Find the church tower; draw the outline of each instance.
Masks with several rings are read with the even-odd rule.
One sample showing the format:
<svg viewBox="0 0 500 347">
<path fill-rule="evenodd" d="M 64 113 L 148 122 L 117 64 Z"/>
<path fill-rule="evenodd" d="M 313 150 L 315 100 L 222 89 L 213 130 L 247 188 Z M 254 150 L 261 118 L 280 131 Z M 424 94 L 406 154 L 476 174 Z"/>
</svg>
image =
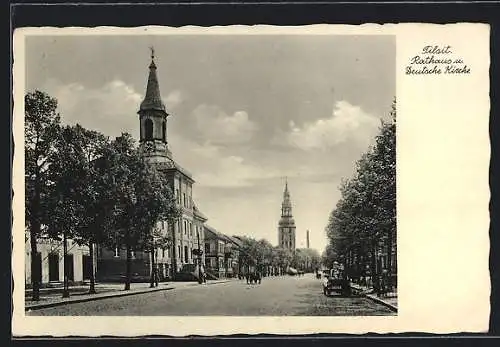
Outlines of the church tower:
<svg viewBox="0 0 500 347">
<path fill-rule="evenodd" d="M 140 147 L 143 154 L 149 162 L 158 163 L 170 163 L 172 160 L 172 155 L 168 147 L 167 134 L 167 119 L 168 115 L 165 105 L 162 101 L 159 86 L 157 74 L 157 68 L 154 61 L 154 49 L 151 47 L 151 62 L 149 66 L 149 74 L 147 84 L 145 97 L 141 104 L 138 112 L 140 123 Z"/>
<path fill-rule="evenodd" d="M 163 264 L 163 272 L 172 279 L 185 268 L 191 271 L 193 266 L 201 267 L 205 262 L 205 255 L 200 252 L 192 252 L 196 250 L 200 251 L 201 247 L 199 240 L 204 240 L 204 224 L 207 219 L 199 210 L 194 203 L 192 193 L 195 182 L 190 172 L 179 165 L 173 158 L 167 141 L 167 119 L 169 115 L 161 98 L 154 52 L 151 47 L 151 62 L 149 66 L 149 73 L 144 100 L 141 102 L 138 113 L 140 122 L 140 149 L 147 162 L 155 166 L 159 173 L 165 177 L 174 196 L 176 205 L 182 214 L 172 223 L 167 220 L 158 222 L 157 228 L 172 240 L 170 247 L 165 253 L 163 249 L 158 249 L 156 253 L 159 265 Z"/>
<path fill-rule="evenodd" d="M 281 217 L 279 222 L 278 231 L 278 237 L 279 247 L 289 250 L 294 251 L 296 246 L 296 231 L 295 222 L 293 218 L 292 211 L 292 207 L 290 195 L 287 182 L 286 180 L 283 196 L 283 199 L 281 211 Z"/>
</svg>

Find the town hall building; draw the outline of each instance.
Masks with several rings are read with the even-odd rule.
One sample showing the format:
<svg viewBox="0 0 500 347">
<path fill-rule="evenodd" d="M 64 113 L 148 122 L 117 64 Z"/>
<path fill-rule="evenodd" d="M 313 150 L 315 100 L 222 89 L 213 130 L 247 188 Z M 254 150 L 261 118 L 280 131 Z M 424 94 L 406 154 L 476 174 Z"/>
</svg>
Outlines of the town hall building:
<svg viewBox="0 0 500 347">
<path fill-rule="evenodd" d="M 165 278 L 174 279 L 178 273 L 189 274 L 198 272 L 198 265 L 205 263 L 204 254 L 196 255 L 198 250 L 204 250 L 204 223 L 208 220 L 198 209 L 193 200 L 192 195 L 194 180 L 191 174 L 175 162 L 169 146 L 167 134 L 167 119 L 169 115 L 161 97 L 156 65 L 154 59 L 154 52 L 152 52 L 145 97 L 141 103 L 138 110 L 140 130 L 139 148 L 148 163 L 155 166 L 160 173 L 166 176 L 169 186 L 174 194 L 177 205 L 181 212 L 181 216 L 173 222 L 165 221 L 160 221 L 157 226 L 163 235 L 168 235 L 171 243 L 158 248 L 154 253 L 154 261 L 161 279 Z M 149 275 L 151 267 L 151 254 L 144 252 L 134 252 L 135 263 L 133 271 L 141 277 Z M 99 257 L 97 277 L 104 279 L 110 275 L 105 269 L 112 258 L 108 255 Z M 125 250 L 115 250 L 118 252 L 112 256 L 118 261 L 125 257 Z M 101 249 L 101 255 L 107 251 Z"/>
</svg>

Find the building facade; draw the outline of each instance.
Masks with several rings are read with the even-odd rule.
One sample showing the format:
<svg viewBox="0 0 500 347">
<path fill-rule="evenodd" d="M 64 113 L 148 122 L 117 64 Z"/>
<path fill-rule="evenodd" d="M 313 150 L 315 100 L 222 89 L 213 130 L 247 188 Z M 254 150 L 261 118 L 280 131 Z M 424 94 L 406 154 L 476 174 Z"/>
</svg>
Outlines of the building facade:
<svg viewBox="0 0 500 347">
<path fill-rule="evenodd" d="M 48 238 L 40 237 L 37 241 L 37 245 L 38 253 L 35 260 L 37 267 L 37 276 L 42 286 L 49 286 L 52 284 L 62 283 L 64 279 L 64 263 L 63 242 Z M 82 283 L 90 279 L 91 271 L 91 264 L 88 247 L 79 245 L 68 239 L 68 248 L 66 259 L 68 278 L 70 284 L 77 284 Z M 30 287 L 32 278 L 31 269 L 31 248 L 29 236 L 27 233 L 25 245 L 25 284 Z"/>
<path fill-rule="evenodd" d="M 225 245 L 226 241 L 222 234 L 221 234 L 213 228 L 205 224 L 205 268 L 208 276 L 212 278 L 226 278 L 226 270 L 224 258 L 225 256 Z"/>
<path fill-rule="evenodd" d="M 159 172 L 166 177 L 169 186 L 174 195 L 177 206 L 181 212 L 180 217 L 175 220 L 158 222 L 157 229 L 163 236 L 167 236 L 170 241 L 168 245 L 160 245 L 154 252 L 154 265 L 150 252 L 135 252 L 134 257 L 137 263 L 133 269 L 138 276 L 151 271 L 152 266 L 156 266 L 159 272 L 160 278 L 175 279 L 178 273 L 200 273 L 199 265 L 205 263 L 205 254 L 197 255 L 197 249 L 202 250 L 205 236 L 203 226 L 207 219 L 195 206 L 192 195 L 194 180 L 191 174 L 175 162 L 168 144 L 167 127 L 167 119 L 169 115 L 161 97 L 156 65 L 152 54 L 144 100 L 140 104 L 138 113 L 140 131 L 139 148 L 145 159 L 150 165 L 154 165 Z M 122 263 L 124 250 L 107 250 L 100 247 L 98 273 L 105 274 L 104 278 L 112 274 L 108 270 L 113 262 Z M 124 271 L 124 266 L 120 266 L 120 273 Z M 111 271 L 115 274 L 119 269 Z"/>
<path fill-rule="evenodd" d="M 240 252 L 240 243 L 231 237 L 221 233 L 209 226 L 205 225 L 205 268 L 209 276 L 213 278 L 229 278 L 238 277 L 240 270 L 239 254 Z"/>
<path fill-rule="evenodd" d="M 278 230 L 278 245 L 282 248 L 290 251 L 294 251 L 296 247 L 296 230 L 295 223 L 292 212 L 292 206 L 290 194 L 288 188 L 288 184 L 286 181 L 283 196 L 283 200 L 281 210 L 281 217 L 279 221 Z"/>
</svg>

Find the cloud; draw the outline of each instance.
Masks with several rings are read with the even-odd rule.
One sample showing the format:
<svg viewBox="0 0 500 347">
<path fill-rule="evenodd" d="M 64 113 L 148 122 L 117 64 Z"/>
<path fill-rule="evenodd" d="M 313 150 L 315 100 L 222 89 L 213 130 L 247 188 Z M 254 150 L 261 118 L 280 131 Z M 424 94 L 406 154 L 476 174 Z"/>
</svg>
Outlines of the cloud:
<svg viewBox="0 0 500 347">
<path fill-rule="evenodd" d="M 230 116 L 218 106 L 202 104 L 194 109 L 193 114 L 198 132 L 204 139 L 216 144 L 239 144 L 248 142 L 252 137 L 254 132 L 257 128 L 256 124 L 250 120 L 247 111 L 236 111 Z"/>
<path fill-rule="evenodd" d="M 365 112 L 358 106 L 353 105 L 346 101 L 340 101 L 335 104 L 331 117 L 326 119 L 319 119 L 314 122 L 305 124 L 301 127 L 297 126 L 292 119 L 289 123 L 289 131 L 278 133 L 273 140 L 273 144 L 290 146 L 304 150 L 324 150 L 346 143 L 364 147 L 368 147 L 371 142 L 378 131 L 380 123 L 379 119 Z"/>
<path fill-rule="evenodd" d="M 100 131 L 106 135 L 111 137 L 118 136 L 123 132 L 128 132 L 134 135 L 138 133 L 138 118 L 137 111 L 143 96 L 135 91 L 134 88 L 119 80 L 114 80 L 105 84 L 98 88 L 90 89 L 78 83 L 63 84 L 56 80 L 48 80 L 42 89 L 50 95 L 58 100 L 58 110 L 61 115 L 63 124 L 73 124 L 78 123 L 87 128 Z"/>
<path fill-rule="evenodd" d="M 178 105 L 182 104 L 185 100 L 186 99 L 184 93 L 183 93 L 179 90 L 173 90 L 165 97 L 163 97 L 163 101 L 164 100 L 166 104 L 167 110 L 174 110 Z"/>
<path fill-rule="evenodd" d="M 273 168 L 263 166 L 251 161 L 244 157 L 244 153 L 235 153 L 232 149 L 228 150 L 209 142 L 201 144 L 180 136 L 172 136 L 170 141 L 171 147 L 175 160 L 179 162 L 182 166 L 188 168 L 193 175 L 195 180 L 201 185 L 207 187 L 225 187 L 229 188 L 244 187 L 248 187 L 255 184 L 254 180 L 278 175 L 278 172 Z"/>
</svg>

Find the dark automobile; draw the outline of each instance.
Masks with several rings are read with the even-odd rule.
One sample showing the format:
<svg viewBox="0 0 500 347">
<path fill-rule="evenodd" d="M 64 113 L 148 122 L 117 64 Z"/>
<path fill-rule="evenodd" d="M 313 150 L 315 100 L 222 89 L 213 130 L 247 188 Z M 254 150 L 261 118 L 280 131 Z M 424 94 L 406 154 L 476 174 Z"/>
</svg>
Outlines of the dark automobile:
<svg viewBox="0 0 500 347">
<path fill-rule="evenodd" d="M 342 275 L 342 273 L 335 269 L 331 269 L 329 274 L 324 276 L 323 288 L 323 292 L 325 296 L 329 296 L 333 293 L 337 293 L 345 297 L 349 297 L 352 293 L 349 281 Z"/>
</svg>

